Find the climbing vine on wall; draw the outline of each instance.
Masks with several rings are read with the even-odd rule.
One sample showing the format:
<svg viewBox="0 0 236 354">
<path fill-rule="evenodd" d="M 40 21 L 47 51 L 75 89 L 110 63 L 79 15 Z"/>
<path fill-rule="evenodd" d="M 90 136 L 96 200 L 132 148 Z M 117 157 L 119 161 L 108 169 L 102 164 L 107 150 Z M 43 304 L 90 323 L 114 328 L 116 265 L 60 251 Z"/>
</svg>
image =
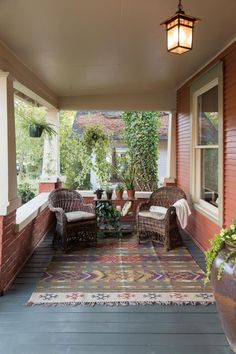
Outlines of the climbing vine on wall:
<svg viewBox="0 0 236 354">
<path fill-rule="evenodd" d="M 158 185 L 158 143 L 159 139 L 158 135 L 159 119 L 159 114 L 156 112 L 123 112 L 123 118 L 125 123 L 124 136 L 125 141 L 128 146 L 131 159 L 134 164 L 136 172 L 136 182 L 139 189 L 144 191 L 155 190 Z"/>
</svg>

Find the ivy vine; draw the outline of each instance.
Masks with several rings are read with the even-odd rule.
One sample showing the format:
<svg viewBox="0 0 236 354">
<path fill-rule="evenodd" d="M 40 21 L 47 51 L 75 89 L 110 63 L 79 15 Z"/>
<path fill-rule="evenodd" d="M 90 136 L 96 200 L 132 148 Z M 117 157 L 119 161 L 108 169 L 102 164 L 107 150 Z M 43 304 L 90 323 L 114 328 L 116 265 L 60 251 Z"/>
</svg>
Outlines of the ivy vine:
<svg viewBox="0 0 236 354">
<path fill-rule="evenodd" d="M 78 157 L 80 160 L 82 167 L 80 173 L 77 177 L 77 180 L 81 183 L 85 179 L 87 174 L 92 170 L 96 173 L 100 186 L 104 186 L 111 178 L 111 165 L 108 159 L 109 155 L 111 152 L 110 144 L 110 140 L 103 127 L 98 125 L 93 125 L 95 126 L 90 126 L 85 129 L 84 133 L 80 142 L 80 153 Z"/>
<path fill-rule="evenodd" d="M 156 189 L 158 185 L 158 143 L 159 139 L 158 135 L 159 119 L 159 114 L 156 112 L 124 112 L 123 117 L 125 125 L 124 134 L 124 139 L 129 149 L 131 160 L 135 167 L 136 180 L 137 186 L 140 190 L 147 191 L 151 191 Z"/>
</svg>

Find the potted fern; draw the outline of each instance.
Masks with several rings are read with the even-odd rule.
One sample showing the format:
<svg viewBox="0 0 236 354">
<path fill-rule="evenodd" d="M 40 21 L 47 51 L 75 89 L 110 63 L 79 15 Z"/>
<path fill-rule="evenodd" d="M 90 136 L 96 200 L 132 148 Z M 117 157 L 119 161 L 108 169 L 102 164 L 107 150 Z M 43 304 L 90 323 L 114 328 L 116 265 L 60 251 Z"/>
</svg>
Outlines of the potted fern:
<svg viewBox="0 0 236 354">
<path fill-rule="evenodd" d="M 46 111 L 41 108 L 35 107 L 26 107 L 28 108 L 17 107 L 17 113 L 21 120 L 21 125 L 24 129 L 28 131 L 30 137 L 37 138 L 41 137 L 43 133 L 51 138 L 52 136 L 57 134 L 54 125 L 48 122 L 47 121 L 45 117 L 46 115 Z"/>
<path fill-rule="evenodd" d="M 43 133 L 51 138 L 52 136 L 57 134 L 52 124 L 47 122 L 45 118 L 32 118 L 29 120 L 28 118 L 27 122 L 29 134 L 30 137 L 34 138 L 41 137 Z"/>
<path fill-rule="evenodd" d="M 213 287 L 215 299 L 224 330 L 232 350 L 236 353 L 236 319 L 235 315 L 236 307 L 236 221 L 228 228 L 220 231 L 211 242 L 212 246 L 206 253 L 207 282 L 210 280 Z"/>
</svg>

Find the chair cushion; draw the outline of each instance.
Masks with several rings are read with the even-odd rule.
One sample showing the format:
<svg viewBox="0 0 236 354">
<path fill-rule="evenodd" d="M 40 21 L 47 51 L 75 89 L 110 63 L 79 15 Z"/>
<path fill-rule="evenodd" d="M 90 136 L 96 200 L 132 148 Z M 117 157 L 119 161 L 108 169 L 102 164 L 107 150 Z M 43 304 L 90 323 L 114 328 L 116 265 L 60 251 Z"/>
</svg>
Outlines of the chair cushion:
<svg viewBox="0 0 236 354">
<path fill-rule="evenodd" d="M 65 213 L 66 217 L 68 223 L 77 222 L 75 221 L 91 220 L 96 218 L 96 216 L 95 214 L 83 211 L 75 211 L 71 212 Z"/>
<path fill-rule="evenodd" d="M 155 219 L 158 220 L 164 220 L 165 216 L 165 214 L 161 213 L 154 212 L 148 211 L 140 211 L 138 215 L 142 217 Z"/>
<path fill-rule="evenodd" d="M 165 207 L 152 205 L 149 210 L 151 212 L 155 212 L 160 214 L 164 214 L 165 215 L 168 209 L 166 208 Z"/>
</svg>

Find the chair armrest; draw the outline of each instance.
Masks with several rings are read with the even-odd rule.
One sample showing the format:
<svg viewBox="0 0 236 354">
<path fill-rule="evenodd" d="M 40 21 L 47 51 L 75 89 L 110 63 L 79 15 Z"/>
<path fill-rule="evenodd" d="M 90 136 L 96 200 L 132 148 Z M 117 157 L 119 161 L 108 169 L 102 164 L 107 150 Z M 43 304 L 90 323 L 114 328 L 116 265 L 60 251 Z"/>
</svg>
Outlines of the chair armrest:
<svg viewBox="0 0 236 354">
<path fill-rule="evenodd" d="M 136 212 L 137 216 L 139 212 L 143 210 L 149 210 L 150 206 L 150 202 L 148 201 L 144 201 L 146 202 L 141 202 L 138 206 Z"/>
<path fill-rule="evenodd" d="M 66 223 L 66 219 L 65 212 L 63 209 L 58 207 L 56 208 L 52 207 L 54 208 L 51 208 L 51 211 L 55 212 L 58 223 L 59 222 L 64 225 Z"/>
<path fill-rule="evenodd" d="M 170 206 L 167 210 L 164 220 L 168 221 L 173 214 L 176 214 L 176 210 L 174 206 Z"/>
</svg>

